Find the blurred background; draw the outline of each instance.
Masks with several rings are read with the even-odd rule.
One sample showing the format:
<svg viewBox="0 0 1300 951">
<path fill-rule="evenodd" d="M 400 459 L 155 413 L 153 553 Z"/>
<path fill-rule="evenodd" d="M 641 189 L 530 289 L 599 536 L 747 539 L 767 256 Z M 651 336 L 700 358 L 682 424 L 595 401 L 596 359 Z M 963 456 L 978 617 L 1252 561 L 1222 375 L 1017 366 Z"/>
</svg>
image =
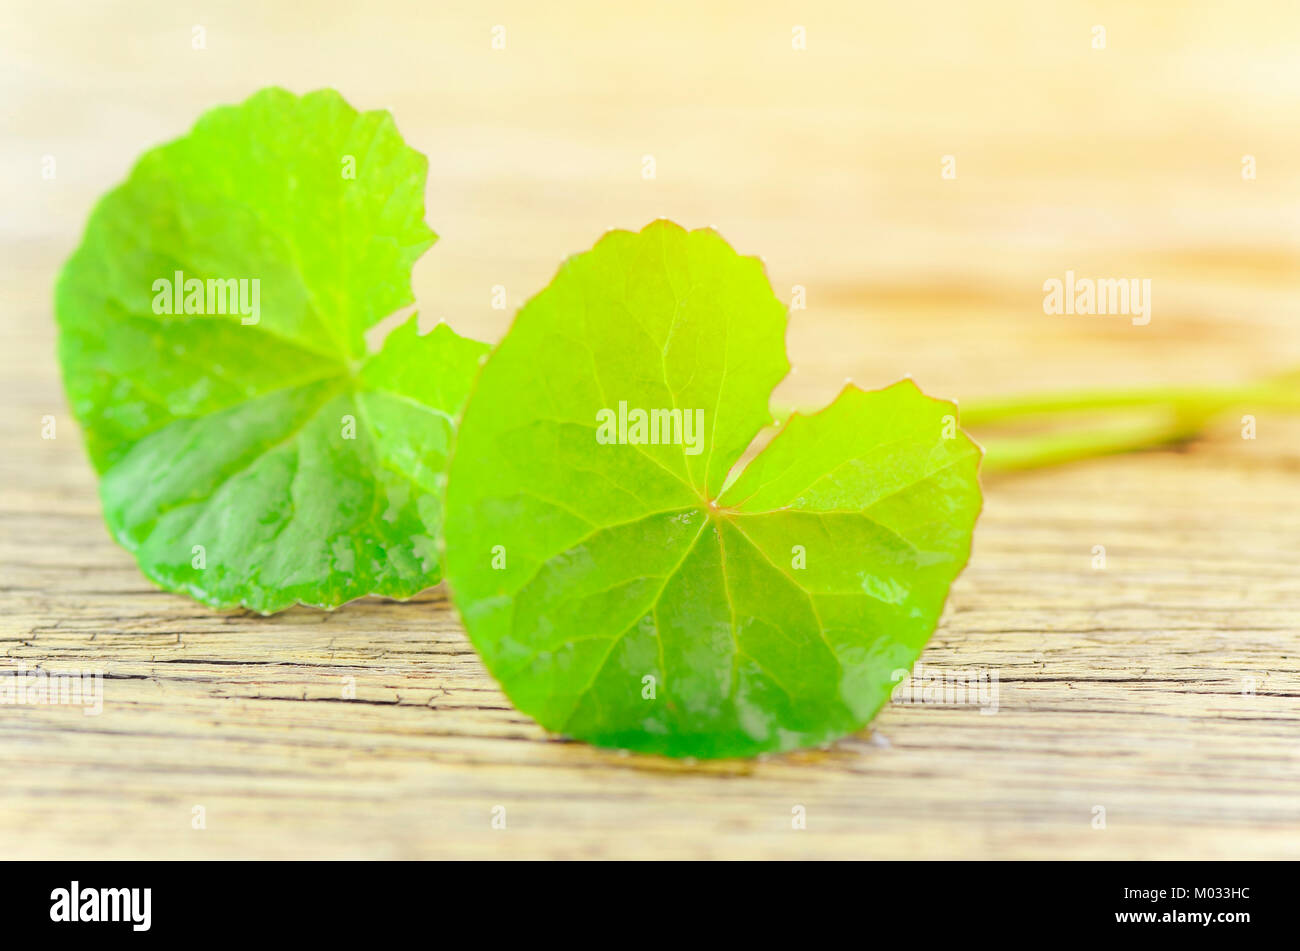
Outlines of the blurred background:
<svg viewBox="0 0 1300 951">
<path fill-rule="evenodd" d="M 415 284 L 423 319 L 496 341 L 519 305 L 546 284 L 563 258 L 589 247 L 604 230 L 667 216 L 689 227 L 713 225 L 741 252 L 763 256 L 779 298 L 805 287 L 806 309 L 793 311 L 788 344 L 797 372 L 781 393 L 800 402 L 828 397 L 847 376 L 874 387 L 909 372 L 936 395 L 963 397 L 1071 385 L 1243 379 L 1300 362 L 1300 6 L 1272 1 L 1130 3 L 1125 2 L 713 3 L 292 3 L 243 2 L 7 3 L 0 40 L 6 285 L 25 296 L 25 320 L 48 321 L 48 291 L 97 196 L 121 180 L 142 150 L 185 133 L 203 110 L 278 83 L 297 93 L 333 85 L 359 109 L 390 108 L 405 139 L 430 157 L 426 218 L 442 238 L 417 266 Z M 1070 269 L 1078 275 L 1151 279 L 1153 321 L 1043 314 L 1043 282 Z M 492 309 L 492 286 L 506 287 L 507 309 Z M 56 178 L 42 179 L 43 157 L 56 158 Z M 1243 178 L 1243 157 L 1252 155 L 1256 178 Z"/>
</svg>

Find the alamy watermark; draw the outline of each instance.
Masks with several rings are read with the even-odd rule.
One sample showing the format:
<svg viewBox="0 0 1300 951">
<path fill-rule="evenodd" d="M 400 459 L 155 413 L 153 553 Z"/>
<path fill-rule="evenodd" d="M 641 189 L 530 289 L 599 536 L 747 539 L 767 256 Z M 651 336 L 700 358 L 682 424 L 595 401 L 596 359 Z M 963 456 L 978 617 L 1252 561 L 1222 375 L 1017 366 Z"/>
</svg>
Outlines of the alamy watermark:
<svg viewBox="0 0 1300 951">
<path fill-rule="evenodd" d="M 48 671 L 38 668 L 29 669 L 21 661 L 16 669 L 0 670 L 0 705 L 51 705 L 82 706 L 84 716 L 99 716 L 103 707 L 102 670 L 80 670 Z"/>
<path fill-rule="evenodd" d="M 597 411 L 596 441 L 603 445 L 683 445 L 685 455 L 699 455 L 703 447 L 704 410 L 628 408 L 627 401 L 620 401 L 617 409 L 603 408 Z"/>
<path fill-rule="evenodd" d="M 56 888 L 50 894 L 51 906 L 49 914 L 51 922 L 62 923 L 90 922 L 95 923 L 129 923 L 136 932 L 150 931 L 152 888 L 105 888 L 83 887 L 79 881 L 73 880 L 68 888 Z"/>
<path fill-rule="evenodd" d="M 185 277 L 183 271 L 177 270 L 171 278 L 159 278 L 151 284 L 155 296 L 151 304 L 155 315 L 217 315 L 238 314 L 243 325 L 256 325 L 260 320 L 260 278 L 199 279 Z"/>
<path fill-rule="evenodd" d="M 891 678 L 896 685 L 891 692 L 891 702 L 902 704 L 964 705 L 979 706 L 981 715 L 994 714 L 999 710 L 999 677 L 996 670 L 973 668 L 939 669 L 926 667 L 918 662 L 910 672 L 901 668 L 893 671 Z"/>
<path fill-rule="evenodd" d="M 1151 280 L 1134 278 L 1076 278 L 1074 270 L 1066 270 L 1064 280 L 1051 278 L 1044 282 L 1042 289 L 1045 293 L 1043 304 L 1044 313 L 1051 315 L 1130 315 L 1134 325 L 1143 326 L 1151 322 Z"/>
</svg>

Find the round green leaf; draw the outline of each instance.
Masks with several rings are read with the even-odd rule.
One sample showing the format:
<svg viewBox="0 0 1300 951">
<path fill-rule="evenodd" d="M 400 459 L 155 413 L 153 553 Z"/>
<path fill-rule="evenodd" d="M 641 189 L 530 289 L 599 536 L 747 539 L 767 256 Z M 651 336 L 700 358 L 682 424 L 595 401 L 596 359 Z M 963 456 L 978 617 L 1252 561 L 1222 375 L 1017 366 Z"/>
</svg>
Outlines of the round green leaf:
<svg viewBox="0 0 1300 951">
<path fill-rule="evenodd" d="M 403 143 L 388 112 L 357 112 L 332 90 L 300 96 L 268 88 L 239 105 L 208 111 L 187 136 L 144 154 L 125 183 L 103 197 L 90 218 L 82 244 L 66 264 L 55 291 L 60 355 L 68 397 L 98 472 L 106 522 L 117 541 L 134 553 L 148 578 L 213 606 L 275 611 L 298 601 L 328 608 L 369 593 L 406 598 L 439 580 L 440 497 L 453 424 L 485 348 L 442 327 L 417 338 L 414 316 L 371 355 L 362 334 L 383 318 L 411 302 L 410 267 L 436 238 L 422 220 L 427 160 Z"/>
<path fill-rule="evenodd" d="M 796 415 L 742 471 L 732 474 L 742 454 L 770 419 L 768 395 L 788 369 L 784 351 L 785 312 L 755 259 L 739 256 L 711 230 L 688 232 L 661 220 L 636 233 L 611 232 L 591 251 L 568 260 L 549 286 L 525 306 L 478 378 L 464 414 L 447 482 L 447 580 L 473 643 L 516 706 L 550 730 L 602 745 L 682 756 L 737 756 L 825 743 L 862 727 L 888 697 L 898 670 L 910 668 L 936 625 L 950 584 L 966 562 L 981 501 L 977 477 L 980 449 L 955 427 L 956 407 L 926 397 L 909 381 L 872 393 L 848 386 L 831 406 L 812 416 Z M 636 409 L 659 421 L 657 428 L 637 429 Z"/>
</svg>

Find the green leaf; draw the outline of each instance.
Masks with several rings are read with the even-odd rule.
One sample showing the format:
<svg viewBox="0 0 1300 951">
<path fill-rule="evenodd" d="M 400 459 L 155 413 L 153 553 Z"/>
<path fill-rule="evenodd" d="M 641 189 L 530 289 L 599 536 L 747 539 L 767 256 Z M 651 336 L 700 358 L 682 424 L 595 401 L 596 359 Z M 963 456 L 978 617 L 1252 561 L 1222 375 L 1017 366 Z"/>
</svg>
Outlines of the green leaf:
<svg viewBox="0 0 1300 951">
<path fill-rule="evenodd" d="M 474 644 L 515 705 L 551 730 L 602 745 L 683 756 L 738 756 L 824 743 L 862 727 L 889 696 L 896 670 L 911 667 L 936 624 L 950 584 L 966 562 L 979 502 L 979 448 L 952 426 L 955 406 L 927 398 L 909 381 L 872 393 L 849 387 L 820 414 L 794 417 L 736 477 L 728 477 L 761 428 L 770 423 L 769 393 L 788 368 L 784 352 L 785 315 L 756 260 L 739 256 L 716 234 L 657 221 L 638 234 L 612 231 L 589 252 L 570 259 L 547 288 L 527 304 L 475 383 L 460 429 L 447 485 L 447 580 Z M 658 444 L 632 444 L 634 409 L 679 409 L 704 419 L 697 445 L 682 426 Z M 628 405 L 628 441 L 598 442 L 599 426 L 622 401 Z"/>
<path fill-rule="evenodd" d="M 422 219 L 427 160 L 403 142 L 387 112 L 358 113 L 332 90 L 299 96 L 268 88 L 239 105 L 208 111 L 187 136 L 144 154 L 125 183 L 99 201 L 80 246 L 64 267 L 56 292 L 60 355 L 68 397 L 98 472 L 106 524 L 152 580 L 218 608 L 242 605 L 268 614 L 299 601 L 328 608 L 369 593 L 405 598 L 440 580 L 440 495 L 454 423 L 485 348 L 442 327 L 417 338 L 414 317 L 390 335 L 380 353 L 368 355 L 363 333 L 411 301 L 411 265 L 436 239 Z M 194 304 L 205 313 L 165 313 L 177 302 L 162 281 L 185 288 L 190 279 L 204 282 Z"/>
</svg>

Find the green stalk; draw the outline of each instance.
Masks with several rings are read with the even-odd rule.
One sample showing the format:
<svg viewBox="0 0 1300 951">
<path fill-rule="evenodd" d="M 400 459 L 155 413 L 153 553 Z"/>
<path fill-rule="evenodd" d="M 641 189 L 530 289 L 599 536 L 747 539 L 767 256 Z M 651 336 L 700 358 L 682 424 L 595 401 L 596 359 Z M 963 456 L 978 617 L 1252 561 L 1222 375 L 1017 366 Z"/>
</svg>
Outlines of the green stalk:
<svg viewBox="0 0 1300 951">
<path fill-rule="evenodd" d="M 1179 444 L 1192 438 L 1203 428 L 1204 420 L 1163 419 L 1074 431 L 1034 434 L 1025 436 L 984 438 L 978 434 L 974 437 L 984 446 L 985 454 L 981 469 L 985 472 L 1023 471 L 1103 456 Z"/>
<path fill-rule="evenodd" d="M 1028 470 L 1107 455 L 1175 445 L 1196 438 L 1213 418 L 1233 408 L 1300 412 L 1300 371 L 1295 371 L 1251 384 L 1195 387 L 1171 386 L 1053 393 L 977 401 L 959 406 L 959 420 L 985 448 L 984 472 Z M 999 426 L 1079 415 L 1120 417 L 1119 421 L 1020 434 L 998 435 Z"/>
<path fill-rule="evenodd" d="M 1233 408 L 1300 410 L 1300 386 L 1295 373 L 1248 385 L 1195 387 L 1164 387 L 1054 394 L 985 401 L 958 408 L 961 424 L 974 430 L 976 438 L 984 443 L 986 452 L 983 469 L 990 472 L 1025 470 L 1102 456 L 1185 443 L 1203 431 L 1212 418 Z M 1010 422 L 1042 417 L 1086 413 L 1130 414 L 1136 411 L 1157 411 L 1157 417 L 1133 419 L 1099 427 L 981 439 L 982 430 Z"/>
<path fill-rule="evenodd" d="M 1236 406 L 1300 410 L 1300 385 L 1286 386 L 1278 380 L 1247 385 L 1207 387 L 1164 387 L 1137 389 L 1099 390 L 993 399 L 959 407 L 962 426 L 977 427 L 1040 415 L 1125 409 L 1160 408 L 1191 415 L 1208 416 Z"/>
</svg>

